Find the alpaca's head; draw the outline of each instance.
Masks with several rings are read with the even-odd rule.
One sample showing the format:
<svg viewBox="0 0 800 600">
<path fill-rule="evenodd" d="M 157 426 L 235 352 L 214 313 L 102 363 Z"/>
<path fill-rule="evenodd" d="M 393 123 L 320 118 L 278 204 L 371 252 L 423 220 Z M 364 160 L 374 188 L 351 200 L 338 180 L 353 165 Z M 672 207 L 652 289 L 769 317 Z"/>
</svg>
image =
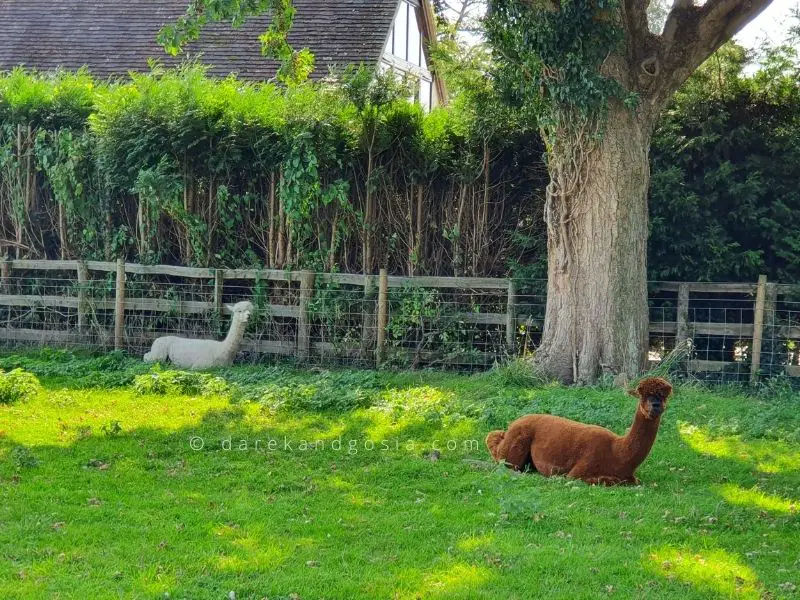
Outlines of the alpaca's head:
<svg viewBox="0 0 800 600">
<path fill-rule="evenodd" d="M 252 303 L 248 301 L 243 301 L 231 306 L 227 306 L 228 310 L 233 314 L 234 319 L 244 323 L 247 322 L 254 309 Z"/>
<path fill-rule="evenodd" d="M 635 390 L 631 390 L 629 394 L 639 399 L 639 409 L 647 419 L 655 419 L 661 416 L 666 409 L 668 400 L 672 393 L 672 387 L 670 383 L 663 378 L 655 377 L 651 377 L 642 380 Z"/>
</svg>

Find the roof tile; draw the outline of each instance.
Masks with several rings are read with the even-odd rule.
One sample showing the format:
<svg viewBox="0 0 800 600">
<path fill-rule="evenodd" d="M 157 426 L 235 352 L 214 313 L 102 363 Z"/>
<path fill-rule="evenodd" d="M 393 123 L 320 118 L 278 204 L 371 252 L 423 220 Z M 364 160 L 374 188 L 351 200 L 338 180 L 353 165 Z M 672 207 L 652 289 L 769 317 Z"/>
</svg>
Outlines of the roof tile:
<svg viewBox="0 0 800 600">
<path fill-rule="evenodd" d="M 181 61 L 168 56 L 156 42 L 156 36 L 161 27 L 183 14 L 188 0 L 0 0 L 0 71 L 21 65 L 41 70 L 89 68 L 94 75 L 102 78 L 148 70 L 148 58 L 154 58 L 168 65 Z M 382 53 L 399 0 L 294 0 L 297 16 L 288 40 L 296 48 L 309 47 L 316 57 L 316 70 L 313 77 L 324 77 L 333 68 L 355 63 L 375 64 Z M 237 30 L 226 24 L 213 24 L 207 27 L 198 42 L 190 45 L 186 53 L 201 56 L 201 61 L 209 65 L 211 74 L 224 76 L 232 72 L 247 80 L 267 80 L 275 76 L 279 64 L 262 56 L 258 36 L 269 26 L 270 16 L 264 15 L 249 20 Z"/>
</svg>

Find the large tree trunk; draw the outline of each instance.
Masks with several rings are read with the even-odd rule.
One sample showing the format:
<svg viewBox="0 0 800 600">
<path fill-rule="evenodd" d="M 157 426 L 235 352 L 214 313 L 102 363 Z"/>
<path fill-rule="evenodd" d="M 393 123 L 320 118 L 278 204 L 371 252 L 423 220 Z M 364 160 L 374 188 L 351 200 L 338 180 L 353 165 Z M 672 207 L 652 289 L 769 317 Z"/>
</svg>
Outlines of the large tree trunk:
<svg viewBox="0 0 800 600">
<path fill-rule="evenodd" d="M 567 383 L 590 383 L 603 372 L 633 376 L 644 368 L 648 339 L 648 316 L 646 274 L 646 258 L 648 227 L 647 194 L 649 179 L 648 157 L 651 131 L 649 120 L 619 105 L 611 105 L 599 142 L 590 131 L 555 139 L 549 153 L 551 179 L 545 215 L 548 223 L 548 290 L 546 314 L 542 343 L 534 360 L 542 371 Z"/>
</svg>

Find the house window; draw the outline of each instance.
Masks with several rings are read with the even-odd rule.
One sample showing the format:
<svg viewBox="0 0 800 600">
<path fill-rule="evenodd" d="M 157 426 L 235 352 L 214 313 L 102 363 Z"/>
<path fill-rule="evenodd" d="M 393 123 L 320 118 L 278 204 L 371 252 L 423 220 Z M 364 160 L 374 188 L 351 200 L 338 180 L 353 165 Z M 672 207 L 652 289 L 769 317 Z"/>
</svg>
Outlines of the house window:
<svg viewBox="0 0 800 600">
<path fill-rule="evenodd" d="M 432 108 L 432 84 L 429 80 L 422 79 L 420 83 L 420 103 L 427 112 Z"/>
<path fill-rule="evenodd" d="M 408 61 L 408 40 L 409 36 L 408 32 L 409 21 L 408 17 L 409 10 L 409 6 L 404 0 L 401 4 L 396 17 L 394 27 L 394 37 L 393 54 L 397 57 Z"/>
<path fill-rule="evenodd" d="M 424 54 L 422 43 L 421 25 L 423 18 L 422 9 L 420 5 L 410 0 L 403 0 L 399 5 L 395 20 L 387 47 L 387 52 L 412 64 L 419 66 L 424 65 Z"/>
<path fill-rule="evenodd" d="M 415 83 L 415 98 L 423 107 L 426 111 L 436 106 L 437 100 L 433 84 L 433 76 L 429 70 L 424 50 L 423 29 L 424 16 L 422 7 L 418 0 L 402 0 L 399 4 L 393 27 L 388 39 L 382 63 L 382 69 L 389 68 L 401 77 L 410 77 Z"/>
<path fill-rule="evenodd" d="M 409 21 L 410 25 L 408 29 L 408 55 L 407 60 L 413 64 L 419 66 L 420 64 L 420 55 L 422 51 L 422 43 L 418 17 L 417 13 L 420 9 L 418 7 L 412 8 L 409 4 Z"/>
</svg>

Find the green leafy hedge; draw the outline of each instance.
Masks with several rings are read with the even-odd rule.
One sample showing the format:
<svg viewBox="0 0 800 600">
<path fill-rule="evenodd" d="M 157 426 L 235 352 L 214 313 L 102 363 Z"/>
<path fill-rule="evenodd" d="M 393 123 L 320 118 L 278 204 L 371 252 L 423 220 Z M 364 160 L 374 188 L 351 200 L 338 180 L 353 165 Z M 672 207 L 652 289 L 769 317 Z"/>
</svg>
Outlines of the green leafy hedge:
<svg viewBox="0 0 800 600">
<path fill-rule="evenodd" d="M 96 82 L 86 72 L 44 75 L 17 70 L 0 78 L 0 230 L 19 256 L 109 259 L 124 253 L 131 260 L 211 266 L 255 266 L 353 270 L 371 270 L 389 264 L 395 271 L 466 274 L 503 271 L 511 258 L 534 247 L 541 229 L 532 198 L 542 191 L 544 173 L 521 168 L 536 161 L 542 151 L 535 129 L 506 111 L 502 119 L 487 120 L 486 112 L 466 103 L 427 115 L 408 99 L 409 87 L 393 78 L 354 68 L 342 74 L 339 86 L 309 83 L 290 87 L 207 78 L 203 66 L 190 64 L 176 70 L 155 69 L 124 82 Z M 487 241 L 492 235 L 501 242 L 487 254 Z M 523 236 L 513 240 L 504 234 L 517 228 Z"/>
<path fill-rule="evenodd" d="M 544 276 L 547 256 L 541 206 L 548 174 L 535 115 L 523 115 L 501 104 L 491 86 L 478 76 L 450 107 L 427 114 L 406 99 L 411 91 L 402 82 L 358 68 L 345 72 L 337 85 L 309 83 L 290 87 L 206 78 L 203 67 L 190 64 L 176 70 L 159 69 L 118 82 L 97 82 L 87 72 L 39 74 L 18 70 L 0 75 L 0 240 L 12 257 L 110 259 L 123 254 L 130 260 L 207 266 L 292 268 L 374 272 L 382 265 L 402 274 Z M 800 70 L 795 48 L 770 49 L 755 74 L 747 74 L 744 51 L 729 44 L 698 70 L 677 95 L 655 131 L 652 151 L 650 277 L 655 280 L 753 280 L 760 272 L 786 283 L 800 278 L 800 193 L 797 186 L 800 158 Z"/>
</svg>

